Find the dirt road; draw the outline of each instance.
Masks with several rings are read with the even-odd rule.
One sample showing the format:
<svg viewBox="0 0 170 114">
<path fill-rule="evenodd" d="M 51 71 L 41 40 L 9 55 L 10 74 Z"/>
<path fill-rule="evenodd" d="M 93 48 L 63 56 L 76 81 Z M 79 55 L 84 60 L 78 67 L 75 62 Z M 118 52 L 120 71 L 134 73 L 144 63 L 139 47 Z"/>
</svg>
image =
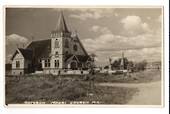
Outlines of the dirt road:
<svg viewBox="0 0 170 114">
<path fill-rule="evenodd" d="M 136 88 L 140 91 L 138 92 L 133 96 L 131 100 L 129 100 L 128 104 L 137 105 L 161 105 L 161 81 L 156 81 L 158 82 L 142 83 L 137 84 L 135 83 L 132 84 L 128 83 L 100 83 L 99 86 L 105 86 L 120 87 L 135 88 Z"/>
</svg>

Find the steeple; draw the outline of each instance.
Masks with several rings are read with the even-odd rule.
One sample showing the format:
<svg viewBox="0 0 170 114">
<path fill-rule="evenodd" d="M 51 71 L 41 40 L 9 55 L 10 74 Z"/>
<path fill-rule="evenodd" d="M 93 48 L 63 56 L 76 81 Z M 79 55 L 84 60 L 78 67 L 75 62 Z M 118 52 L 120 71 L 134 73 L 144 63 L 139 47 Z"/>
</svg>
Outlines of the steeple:
<svg viewBox="0 0 170 114">
<path fill-rule="evenodd" d="M 57 25 L 56 26 L 56 32 L 58 32 L 69 33 L 69 31 L 66 24 L 64 16 L 62 11 L 61 10 L 60 14 Z"/>
</svg>

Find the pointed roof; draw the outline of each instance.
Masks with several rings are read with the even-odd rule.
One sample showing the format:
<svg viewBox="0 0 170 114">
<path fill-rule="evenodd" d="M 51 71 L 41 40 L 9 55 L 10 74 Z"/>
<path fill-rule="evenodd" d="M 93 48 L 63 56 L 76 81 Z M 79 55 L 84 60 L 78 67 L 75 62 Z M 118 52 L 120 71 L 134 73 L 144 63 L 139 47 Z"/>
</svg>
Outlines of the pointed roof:
<svg viewBox="0 0 170 114">
<path fill-rule="evenodd" d="M 67 32 L 68 34 L 69 31 L 66 24 L 64 16 L 62 11 L 61 11 L 58 21 L 56 28 L 56 31 L 59 32 Z"/>
<path fill-rule="evenodd" d="M 35 58 L 48 58 L 50 54 L 51 50 L 51 39 L 47 39 L 45 40 L 41 40 L 33 41 L 28 45 L 26 49 L 30 49 L 35 53 L 33 53 Z"/>
<path fill-rule="evenodd" d="M 78 55 L 70 54 L 66 56 L 65 61 L 73 60 L 77 60 L 77 62 L 86 62 L 91 58 L 87 55 Z"/>
<path fill-rule="evenodd" d="M 15 52 L 11 59 L 12 61 L 16 55 L 16 54 L 20 52 L 25 59 L 31 60 L 32 58 L 32 50 L 28 49 L 18 48 Z"/>
<path fill-rule="evenodd" d="M 87 57 L 88 55 L 88 54 L 85 49 L 83 45 L 79 39 L 78 34 L 76 32 L 76 36 L 73 37 L 79 42 L 80 46 L 85 54 Z"/>
</svg>

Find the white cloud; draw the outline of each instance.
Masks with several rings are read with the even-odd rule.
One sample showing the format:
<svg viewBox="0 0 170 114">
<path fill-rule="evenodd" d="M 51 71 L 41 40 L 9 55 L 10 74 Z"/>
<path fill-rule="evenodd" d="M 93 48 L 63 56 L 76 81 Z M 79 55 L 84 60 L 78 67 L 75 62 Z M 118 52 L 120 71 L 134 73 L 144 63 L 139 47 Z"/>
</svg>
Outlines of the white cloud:
<svg viewBox="0 0 170 114">
<path fill-rule="evenodd" d="M 151 31 L 147 23 L 143 22 L 142 21 L 140 17 L 138 16 L 128 16 L 124 18 L 121 20 L 122 25 L 123 23 L 123 28 L 125 29 L 125 33 L 128 35 L 133 36 L 141 34 L 148 32 L 152 32 Z"/>
<path fill-rule="evenodd" d="M 96 25 L 95 25 L 91 27 L 91 31 L 97 32 L 98 30 L 99 32 L 100 27 Z"/>
<path fill-rule="evenodd" d="M 148 48 L 153 47 L 157 47 L 161 46 L 161 38 L 158 36 L 150 34 L 140 35 L 133 37 L 128 37 L 117 35 L 115 35 L 111 33 L 105 33 L 107 34 L 102 34 L 98 36 L 95 38 L 88 38 L 83 40 L 83 42 L 86 48 L 90 51 L 104 51 L 117 50 L 121 50 L 136 49 L 148 47 Z"/>
<path fill-rule="evenodd" d="M 94 32 L 105 33 L 111 33 L 111 32 L 107 27 L 103 27 L 96 25 L 93 26 L 89 29 Z"/>
<path fill-rule="evenodd" d="M 24 44 L 28 42 L 28 39 L 24 37 L 17 34 L 10 34 L 12 35 L 7 35 L 6 38 L 6 45 L 15 44 Z"/>
<path fill-rule="evenodd" d="M 114 16 L 118 17 L 120 15 L 118 13 L 114 13 Z"/>
<path fill-rule="evenodd" d="M 72 8 L 74 9 L 70 9 L 68 10 L 77 11 L 77 13 L 73 14 L 70 15 L 70 17 L 82 20 L 93 19 L 99 19 L 103 17 L 108 17 L 113 14 L 114 10 L 113 8 Z"/>
<path fill-rule="evenodd" d="M 159 50 L 161 46 L 161 34 L 154 34 L 150 32 L 134 36 L 130 36 L 116 35 L 112 33 L 107 27 L 103 27 L 95 25 L 93 26 L 92 26 L 90 30 L 95 32 L 99 32 L 101 34 L 94 38 L 88 38 L 83 40 L 82 42 L 88 52 L 94 53 L 98 56 L 98 60 L 99 64 L 103 64 L 108 62 L 108 58 L 112 56 L 112 54 L 115 54 L 114 57 L 119 57 L 121 56 L 121 52 L 123 51 L 127 52 L 127 56 L 131 59 L 135 61 L 140 60 L 146 59 L 149 60 L 159 60 L 161 55 L 161 51 Z M 147 28 L 147 24 L 144 23 L 143 22 L 141 26 L 144 28 Z M 110 32 L 102 32 L 103 28 L 107 28 L 107 30 Z"/>
<path fill-rule="evenodd" d="M 84 13 L 82 13 L 78 15 L 73 15 L 75 14 L 70 15 L 70 17 L 75 18 L 82 20 L 85 20 L 89 18 L 97 19 L 101 18 L 101 15 L 99 13 L 95 12 L 90 12 L 92 13 L 86 12 Z"/>
<path fill-rule="evenodd" d="M 151 17 L 149 16 L 146 18 L 149 20 L 151 20 Z"/>
</svg>

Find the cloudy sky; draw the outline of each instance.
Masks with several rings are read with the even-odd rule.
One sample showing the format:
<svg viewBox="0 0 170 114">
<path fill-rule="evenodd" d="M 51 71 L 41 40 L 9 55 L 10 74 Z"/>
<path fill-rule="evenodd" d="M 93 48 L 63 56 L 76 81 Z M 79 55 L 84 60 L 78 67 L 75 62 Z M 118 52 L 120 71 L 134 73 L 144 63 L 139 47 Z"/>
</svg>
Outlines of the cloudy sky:
<svg viewBox="0 0 170 114">
<path fill-rule="evenodd" d="M 94 53 L 97 55 L 96 60 L 97 65 L 105 65 L 109 63 L 109 56 L 113 60 L 121 56 L 121 53 L 124 52 L 124 54 L 129 60 L 138 61 L 144 60 L 151 61 L 161 61 L 162 30 L 161 26 L 162 22 L 162 8 L 94 8 L 74 8 L 70 9 L 62 9 L 69 29 L 71 32 L 77 31 L 80 39 L 88 53 Z M 61 9 L 49 8 L 8 8 L 6 11 L 6 56 L 8 61 L 18 46 L 19 47 L 24 47 L 33 40 L 46 39 L 50 37 L 50 32 L 56 28 L 56 25 L 59 15 Z"/>
</svg>

